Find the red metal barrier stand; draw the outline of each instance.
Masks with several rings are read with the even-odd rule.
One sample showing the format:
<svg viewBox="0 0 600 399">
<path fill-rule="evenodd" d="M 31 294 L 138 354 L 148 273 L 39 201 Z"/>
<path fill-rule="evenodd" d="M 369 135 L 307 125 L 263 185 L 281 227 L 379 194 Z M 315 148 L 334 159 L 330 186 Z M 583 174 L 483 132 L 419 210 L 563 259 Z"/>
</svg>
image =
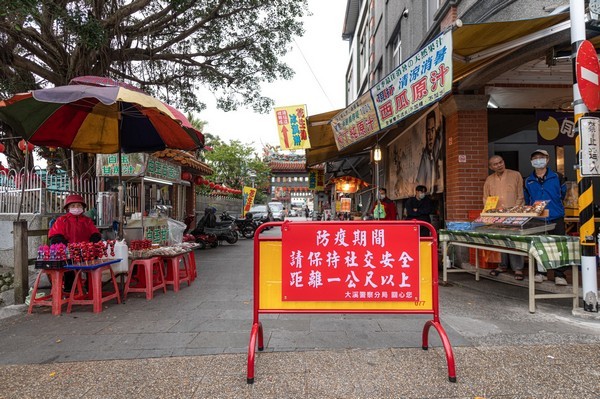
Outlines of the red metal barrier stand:
<svg viewBox="0 0 600 399">
<path fill-rule="evenodd" d="M 368 222 L 362 221 L 332 222 L 286 222 L 263 223 L 255 232 L 254 247 L 254 296 L 253 319 L 248 349 L 247 376 L 247 384 L 253 384 L 256 355 L 256 347 L 260 351 L 264 350 L 263 327 L 259 319 L 260 313 L 309 313 L 426 314 L 431 314 L 434 318 L 425 323 L 422 334 L 422 349 L 427 351 L 429 330 L 432 326 L 439 335 L 445 351 L 449 382 L 456 382 L 455 363 L 451 343 L 439 319 L 437 233 L 431 224 L 419 221 L 386 221 Z M 412 262 L 417 254 L 416 266 L 410 263 L 402 263 L 400 271 L 395 274 L 402 283 L 397 283 L 397 287 L 412 287 L 412 285 L 404 285 L 405 280 L 418 282 L 415 294 L 411 291 L 407 291 L 411 296 L 396 296 L 404 293 L 400 291 L 394 291 L 391 297 L 387 297 L 387 291 L 374 291 L 376 296 L 365 302 L 364 296 L 355 301 L 349 300 L 349 289 L 344 288 L 345 301 L 330 290 L 317 295 L 301 293 L 281 284 L 280 293 L 277 288 L 267 294 L 272 296 L 265 298 L 265 305 L 261 309 L 261 243 L 266 241 L 281 242 L 281 258 L 294 253 L 293 249 L 298 249 L 288 244 L 292 242 L 303 250 L 313 242 L 312 238 L 326 230 L 360 230 L 371 233 L 371 246 L 365 251 L 372 255 L 371 251 L 375 252 L 373 245 L 376 235 L 390 232 L 394 240 L 394 249 L 398 248 L 397 237 L 402 237 L 402 257 L 391 260 L 400 262 L 408 259 Z M 421 243 L 431 240 L 431 292 L 427 283 L 421 283 L 421 273 L 427 277 L 429 270 L 422 271 L 420 255 Z M 271 284 L 280 275 L 283 281 L 283 259 L 271 259 L 270 264 L 265 257 L 266 277 Z M 281 226 L 283 238 L 259 236 L 266 227 Z M 429 230 L 431 237 L 419 237 L 420 227 L 425 227 Z M 281 274 L 273 274 L 274 267 L 282 267 Z M 369 280 L 373 277 L 366 271 Z M 340 278 L 331 278 L 339 283 Z M 383 286 L 384 276 L 380 276 Z M 314 305 L 304 305 L 308 301 Z M 382 243 L 383 251 L 388 252 Z M 381 257 L 380 264 L 385 263 Z M 393 265 L 386 265 L 393 269 Z M 297 274 L 291 272 L 286 275 Z"/>
<path fill-rule="evenodd" d="M 448 336 L 440 322 L 439 315 L 439 286 L 438 263 L 438 258 L 437 254 L 438 242 L 437 231 L 432 227 L 434 226 L 427 225 L 433 238 L 432 253 L 432 270 L 433 308 L 433 320 L 427 321 L 424 327 L 422 335 L 422 350 L 428 350 L 428 343 L 429 329 L 433 326 L 438 333 L 445 351 L 448 369 L 448 377 L 450 382 L 456 382 L 455 362 L 452 348 Z"/>
</svg>

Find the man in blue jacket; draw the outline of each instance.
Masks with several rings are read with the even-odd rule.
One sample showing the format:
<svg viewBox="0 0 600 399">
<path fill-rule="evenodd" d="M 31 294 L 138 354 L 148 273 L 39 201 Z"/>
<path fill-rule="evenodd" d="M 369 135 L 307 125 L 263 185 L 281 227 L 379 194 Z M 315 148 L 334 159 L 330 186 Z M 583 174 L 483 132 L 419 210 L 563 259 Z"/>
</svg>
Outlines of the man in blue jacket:
<svg viewBox="0 0 600 399">
<path fill-rule="evenodd" d="M 556 224 L 555 228 L 547 233 L 555 235 L 565 235 L 565 229 L 564 217 L 565 213 L 563 203 L 567 191 L 565 179 L 562 175 L 548 168 L 549 155 L 547 151 L 541 149 L 537 149 L 530 155 L 531 163 L 534 170 L 525 180 L 524 191 L 525 203 L 532 206 L 535 201 L 545 200 L 550 202 L 545 206 L 549 213 L 546 222 Z M 554 269 L 555 279 L 555 285 L 567 285 L 564 272 L 565 268 Z M 541 283 L 546 277 L 542 274 L 535 274 L 535 282 Z"/>
</svg>

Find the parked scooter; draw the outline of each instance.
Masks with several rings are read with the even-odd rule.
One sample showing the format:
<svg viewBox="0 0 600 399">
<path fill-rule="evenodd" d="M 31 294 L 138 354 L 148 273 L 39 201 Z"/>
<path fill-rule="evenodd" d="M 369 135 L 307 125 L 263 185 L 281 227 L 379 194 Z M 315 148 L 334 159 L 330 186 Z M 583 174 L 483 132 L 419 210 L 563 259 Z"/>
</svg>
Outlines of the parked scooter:
<svg viewBox="0 0 600 399">
<path fill-rule="evenodd" d="M 215 228 L 207 227 L 204 228 L 205 233 L 210 233 L 215 234 L 220 242 L 225 241 L 230 244 L 235 244 L 238 240 L 238 227 L 234 222 L 230 221 L 220 221 L 222 222 L 217 222 Z"/>
<path fill-rule="evenodd" d="M 221 221 L 226 221 L 233 222 L 237 226 L 237 230 L 240 234 L 246 238 L 250 239 L 254 237 L 255 229 L 256 231 L 257 226 L 253 220 L 251 214 L 247 214 L 245 218 L 235 218 L 230 215 L 226 210 L 220 216 Z"/>
<path fill-rule="evenodd" d="M 251 217 L 254 223 L 258 228 L 260 225 L 273 221 L 266 215 L 260 215 L 248 216 L 252 214 L 251 213 L 247 213 L 247 217 Z M 273 227 L 271 226 L 265 228 L 265 230 L 269 230 Z"/>
<path fill-rule="evenodd" d="M 213 211 L 209 208 L 206 208 L 204 216 L 199 220 L 195 228 L 188 233 L 195 237 L 195 242 L 201 246 L 201 250 L 209 246 L 213 248 L 217 247 L 219 245 L 219 241 L 217 235 L 213 232 L 205 231 L 206 228 L 211 225 L 214 226 L 216 225 L 216 218 Z M 191 229 L 191 224 L 193 220 L 193 215 L 188 215 L 184 221 Z"/>
</svg>

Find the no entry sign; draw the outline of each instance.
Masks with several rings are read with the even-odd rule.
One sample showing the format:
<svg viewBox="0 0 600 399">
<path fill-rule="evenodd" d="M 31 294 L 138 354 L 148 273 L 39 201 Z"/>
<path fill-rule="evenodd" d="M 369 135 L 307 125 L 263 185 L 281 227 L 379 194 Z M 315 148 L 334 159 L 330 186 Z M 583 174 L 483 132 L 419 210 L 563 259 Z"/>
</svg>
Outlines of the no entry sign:
<svg viewBox="0 0 600 399">
<path fill-rule="evenodd" d="M 587 107 L 591 111 L 596 111 L 600 105 L 600 67 L 594 46 L 591 42 L 584 40 L 578 50 L 576 58 L 576 68 L 577 82 L 582 99 Z"/>
</svg>

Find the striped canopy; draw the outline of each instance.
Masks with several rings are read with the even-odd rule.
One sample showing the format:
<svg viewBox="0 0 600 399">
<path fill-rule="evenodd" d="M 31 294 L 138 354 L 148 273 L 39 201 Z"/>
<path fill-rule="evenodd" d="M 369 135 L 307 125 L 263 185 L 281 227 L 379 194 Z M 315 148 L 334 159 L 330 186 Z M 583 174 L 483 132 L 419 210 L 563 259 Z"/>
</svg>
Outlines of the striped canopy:
<svg viewBox="0 0 600 399">
<path fill-rule="evenodd" d="M 8 124 L 15 132 L 33 144 L 41 146 L 69 148 L 76 151 L 89 153 L 146 152 L 160 151 L 168 148 L 190 150 L 203 147 L 202 137 L 195 130 L 183 125 L 180 113 L 157 99 L 142 92 L 118 86 L 67 85 L 20 94 L 0 103 L 0 120 Z"/>
</svg>

